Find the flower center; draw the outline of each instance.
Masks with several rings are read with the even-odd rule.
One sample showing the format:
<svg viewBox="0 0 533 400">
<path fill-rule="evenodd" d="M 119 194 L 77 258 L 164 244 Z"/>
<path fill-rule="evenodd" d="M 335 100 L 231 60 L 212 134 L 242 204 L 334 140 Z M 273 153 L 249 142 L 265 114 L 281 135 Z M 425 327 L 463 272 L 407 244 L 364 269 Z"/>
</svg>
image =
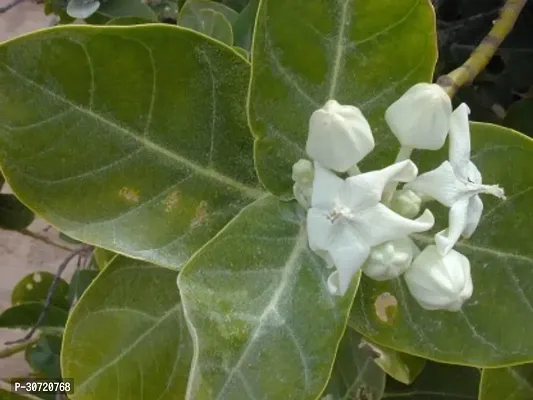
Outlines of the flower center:
<svg viewBox="0 0 533 400">
<path fill-rule="evenodd" d="M 335 206 L 330 212 L 328 216 L 328 219 L 333 223 L 337 222 L 338 220 L 342 218 L 346 219 L 351 220 L 354 218 L 354 214 L 352 212 L 349 207 L 343 206 Z"/>
</svg>

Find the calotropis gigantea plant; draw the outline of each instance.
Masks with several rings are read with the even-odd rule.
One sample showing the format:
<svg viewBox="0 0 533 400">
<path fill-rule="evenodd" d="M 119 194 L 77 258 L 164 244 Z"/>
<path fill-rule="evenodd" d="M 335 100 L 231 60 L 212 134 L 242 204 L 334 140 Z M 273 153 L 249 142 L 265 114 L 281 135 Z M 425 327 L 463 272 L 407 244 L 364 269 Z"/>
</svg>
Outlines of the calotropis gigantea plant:
<svg viewBox="0 0 533 400">
<path fill-rule="evenodd" d="M 25 205 L 73 238 L 120 253 L 98 276 L 69 315 L 61 355 L 62 375 L 75 379 L 74 399 L 294 399 L 347 398 L 352 392 L 378 399 L 384 394 L 384 371 L 401 381 L 411 381 L 410 374 L 390 366 L 414 363 L 418 374 L 424 366 L 420 358 L 479 368 L 512 366 L 533 361 L 532 272 L 533 253 L 526 237 L 533 222 L 529 208 L 533 178 L 530 172 L 533 143 L 518 132 L 485 123 L 469 123 L 465 104 L 454 111 L 442 95 L 421 103 L 411 90 L 431 82 L 437 57 L 434 9 L 428 0 L 295 1 L 261 0 L 257 13 L 250 59 L 221 42 L 186 28 L 156 24 L 134 27 L 69 26 L 44 30 L 0 44 L 0 164 L 9 184 Z M 364 230 L 364 248 L 342 269 L 343 253 L 318 238 L 311 247 L 310 211 L 331 205 L 332 187 L 369 182 L 372 201 L 363 208 L 410 227 L 399 234 Z M 345 117 L 360 135 L 342 142 L 330 141 L 309 120 L 322 108 Z M 434 274 L 460 271 L 448 281 L 464 283 L 445 304 L 423 294 L 425 276 Z M 360 220 L 360 209 L 347 201 L 328 209 L 331 222 Z M 505 187 L 506 200 L 484 195 L 482 217 L 478 194 L 488 192 L 502 197 L 502 192 L 481 182 Z M 434 290 L 448 289 L 445 279 L 438 279 Z M 404 264 L 398 274 L 386 266 Z M 373 193 L 377 180 L 383 178 L 383 187 Z M 356 234 L 346 247 L 360 243 Z M 448 179 L 449 187 L 439 184 L 437 178 Z M 380 171 L 367 181 L 369 171 Z"/>
</svg>

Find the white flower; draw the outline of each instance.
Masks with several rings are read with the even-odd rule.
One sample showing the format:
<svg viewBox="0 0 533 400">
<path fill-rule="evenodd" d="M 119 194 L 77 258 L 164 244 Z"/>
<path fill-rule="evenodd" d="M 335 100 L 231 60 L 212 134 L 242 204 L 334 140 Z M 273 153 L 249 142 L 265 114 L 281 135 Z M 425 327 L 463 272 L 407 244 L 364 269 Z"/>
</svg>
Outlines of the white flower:
<svg viewBox="0 0 533 400">
<path fill-rule="evenodd" d="M 403 189 L 395 192 L 392 198 L 391 206 L 390 208 L 394 211 L 407 218 L 414 218 L 420 211 L 422 200 L 419 196 L 412 191 L 407 189 Z"/>
<path fill-rule="evenodd" d="M 449 208 L 449 228 L 438 233 L 435 238 L 437 248 L 442 255 L 446 254 L 455 244 L 462 234 L 467 239 L 473 234 L 480 220 L 483 209 L 483 204 L 478 194 L 483 193 L 491 194 L 500 198 L 505 198 L 503 189 L 496 185 L 482 185 L 482 178 L 478 169 L 470 160 L 470 135 L 468 118 L 469 108 L 463 102 L 453 113 L 451 118 L 449 159 L 434 170 L 419 176 L 416 180 L 404 186 L 409 189 L 430 196 Z"/>
<path fill-rule="evenodd" d="M 340 172 L 344 172 L 364 158 L 374 147 L 374 140 L 370 126 L 359 109 L 349 105 L 340 105 L 336 100 L 329 100 L 324 107 L 314 112 L 309 120 L 309 133 L 306 147 L 306 151 L 311 158 L 327 168 Z"/>
<path fill-rule="evenodd" d="M 308 209 L 310 205 L 311 200 L 314 172 L 312 161 L 301 159 L 293 165 L 292 172 L 292 179 L 295 183 L 293 186 L 293 192 L 296 199 L 304 208 Z"/>
<path fill-rule="evenodd" d="M 95 0 L 70 0 L 67 6 L 66 10 L 68 15 L 72 17 L 72 18 L 83 19 L 87 18 L 96 12 L 100 6 L 100 2 Z"/>
<path fill-rule="evenodd" d="M 386 110 L 385 118 L 391 130 L 403 147 L 431 150 L 437 150 L 443 146 L 449 130 L 449 121 L 452 110 L 451 100 L 444 90 L 438 84 L 420 83 L 412 87 Z"/>
<path fill-rule="evenodd" d="M 380 281 L 393 279 L 398 277 L 408 269 L 412 261 L 420 252 L 418 248 L 409 237 L 403 237 L 401 238 L 387 242 L 373 248 L 368 259 L 362 268 L 363 273 L 372 279 Z"/>
<path fill-rule="evenodd" d="M 467 257 L 454 250 L 452 250 L 444 256 L 440 255 L 435 245 L 432 245 L 425 248 L 422 252 L 413 262 L 410 268 L 405 272 L 404 277 L 410 292 L 420 305 L 427 310 L 433 310 L 442 309 L 452 311 L 458 311 L 464 302 L 471 297 L 473 290 L 473 285 L 470 270 L 470 263 Z"/>
<path fill-rule="evenodd" d="M 409 159 L 377 171 L 373 171 L 350 177 L 344 180 L 322 167 L 319 163 L 315 163 L 315 176 L 312 195 L 312 207 L 308 212 L 307 223 L 309 246 L 337 269 L 329 278 L 328 284 L 332 293 L 343 295 L 349 287 L 352 278 L 369 256 L 371 248 L 385 242 L 406 236 L 414 232 L 421 232 L 430 229 L 434 223 L 434 216 L 427 209 L 417 220 L 410 220 L 399 215 L 380 203 L 383 190 L 389 181 L 406 182 L 416 178 L 417 168 Z"/>
</svg>

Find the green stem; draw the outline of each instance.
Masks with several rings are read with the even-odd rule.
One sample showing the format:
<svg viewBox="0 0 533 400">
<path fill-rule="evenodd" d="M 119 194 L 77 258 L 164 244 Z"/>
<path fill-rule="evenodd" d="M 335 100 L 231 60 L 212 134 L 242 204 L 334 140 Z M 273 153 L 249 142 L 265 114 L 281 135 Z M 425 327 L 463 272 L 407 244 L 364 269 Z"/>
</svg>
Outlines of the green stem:
<svg viewBox="0 0 533 400">
<path fill-rule="evenodd" d="M 0 350 L 0 359 L 5 358 L 7 358 L 13 355 L 26 350 L 26 348 L 31 346 L 36 343 L 39 339 L 39 337 L 35 337 L 35 338 L 25 342 L 8 347 L 4 348 L 5 349 Z"/>
<path fill-rule="evenodd" d="M 46 237 L 33 232 L 27 229 L 24 229 L 17 231 L 21 234 L 42 242 L 46 244 L 69 252 L 73 251 L 73 249 L 69 247 L 65 246 L 64 246 L 53 241 Z"/>
<path fill-rule="evenodd" d="M 463 65 L 447 74 L 440 77 L 437 82 L 441 85 L 451 98 L 452 98 L 461 87 L 473 81 L 479 73 L 483 71 L 501 44 L 513 28 L 520 13 L 528 0 L 507 0 L 501 10 L 499 19 L 493 25 L 492 29 L 473 52 Z"/>
</svg>

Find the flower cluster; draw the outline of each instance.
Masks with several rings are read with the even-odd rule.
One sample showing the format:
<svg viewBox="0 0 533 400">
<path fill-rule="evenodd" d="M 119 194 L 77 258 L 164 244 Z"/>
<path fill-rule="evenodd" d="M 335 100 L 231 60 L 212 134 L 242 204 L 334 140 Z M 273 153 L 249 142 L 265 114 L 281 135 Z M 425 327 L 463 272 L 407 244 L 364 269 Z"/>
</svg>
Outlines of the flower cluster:
<svg viewBox="0 0 533 400">
<path fill-rule="evenodd" d="M 479 194 L 485 193 L 504 198 L 503 190 L 499 186 L 482 184 L 481 173 L 470 160 L 469 108 L 463 103 L 453 111 L 450 99 L 439 85 L 421 83 L 414 86 L 386 110 L 385 119 L 402 146 L 395 163 L 382 169 L 362 173 L 356 165 L 374 149 L 375 144 L 370 125 L 358 108 L 330 100 L 310 117 L 306 152 L 313 161 L 300 160 L 293 166 L 294 194 L 298 202 L 307 209 L 307 227 L 309 247 L 335 269 L 328 278 L 328 288 L 332 294 L 345 295 L 354 276 L 360 270 L 374 280 L 387 280 L 403 276 L 410 292 L 422 307 L 429 310 L 442 309 L 457 311 L 472 294 L 473 289 L 469 259 L 452 248 L 461 236 L 468 238 L 473 234 L 481 218 L 483 204 Z M 436 221 L 430 209 L 421 210 L 422 205 L 431 200 L 435 200 L 450 208 L 448 228 L 435 234 L 435 243 L 420 251 L 409 235 L 430 230 Z M 409 158 L 413 149 L 436 150 L 443 146 L 449 133 L 449 159 L 433 170 L 418 176 L 418 168 Z M 404 186 L 397 191 L 400 182 Z"/>
</svg>

